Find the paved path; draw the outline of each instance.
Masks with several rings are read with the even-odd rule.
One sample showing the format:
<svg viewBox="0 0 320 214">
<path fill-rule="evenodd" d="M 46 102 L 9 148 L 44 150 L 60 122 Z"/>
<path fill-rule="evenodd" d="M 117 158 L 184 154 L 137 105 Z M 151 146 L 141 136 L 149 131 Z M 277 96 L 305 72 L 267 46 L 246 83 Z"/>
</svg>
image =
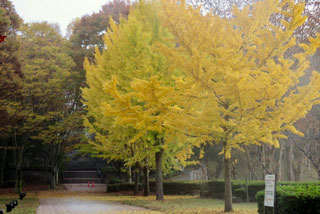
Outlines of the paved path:
<svg viewBox="0 0 320 214">
<path fill-rule="evenodd" d="M 112 203 L 105 201 L 100 201 L 88 200 L 80 198 L 74 197 L 69 198 L 52 198 L 40 199 L 40 205 L 37 210 L 37 214 L 106 214 L 129 213 L 148 213 L 146 209 L 131 206 Z"/>
<path fill-rule="evenodd" d="M 39 201 L 39 206 L 37 210 L 37 214 L 113 214 L 124 213 L 128 214 L 133 213 L 139 214 L 146 213 L 154 213 L 147 209 L 126 205 L 119 204 L 115 202 L 109 202 L 105 200 L 86 199 L 85 195 L 89 196 L 96 193 L 100 193 L 104 194 L 106 191 L 106 184 L 96 184 L 95 187 L 90 186 L 89 188 L 87 184 L 63 184 L 65 190 L 56 192 L 56 194 L 59 194 L 63 197 L 57 197 L 53 191 L 53 195 L 44 195 Z M 66 197 L 68 195 L 71 197 Z"/>
</svg>

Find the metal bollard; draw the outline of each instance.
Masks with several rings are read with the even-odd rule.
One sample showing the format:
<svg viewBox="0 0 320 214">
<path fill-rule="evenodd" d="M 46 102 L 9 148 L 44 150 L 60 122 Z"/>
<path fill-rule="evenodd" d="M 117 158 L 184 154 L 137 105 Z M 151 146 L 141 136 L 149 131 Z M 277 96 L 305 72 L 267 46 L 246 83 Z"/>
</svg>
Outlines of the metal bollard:
<svg viewBox="0 0 320 214">
<path fill-rule="evenodd" d="M 10 203 L 8 204 L 6 204 L 6 212 L 8 213 L 12 211 L 12 204 Z"/>
<path fill-rule="evenodd" d="M 11 208 L 16 208 L 14 207 L 18 206 L 18 201 L 17 200 L 13 200 L 9 203 L 12 204 L 13 207 Z"/>
<path fill-rule="evenodd" d="M 17 200 L 13 200 L 12 202 L 14 205 L 14 207 L 17 207 L 18 205 L 18 201 Z"/>
<path fill-rule="evenodd" d="M 26 193 L 20 193 L 19 196 L 20 196 L 20 200 L 24 200 L 23 199 L 26 195 Z"/>
</svg>

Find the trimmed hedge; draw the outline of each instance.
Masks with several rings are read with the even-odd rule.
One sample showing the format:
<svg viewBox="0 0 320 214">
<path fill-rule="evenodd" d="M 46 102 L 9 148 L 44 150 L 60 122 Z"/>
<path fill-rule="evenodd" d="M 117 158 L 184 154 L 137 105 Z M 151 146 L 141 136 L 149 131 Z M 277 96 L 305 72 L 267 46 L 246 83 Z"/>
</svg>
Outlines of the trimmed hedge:
<svg viewBox="0 0 320 214">
<path fill-rule="evenodd" d="M 210 181 L 164 181 L 163 186 L 164 190 L 164 194 L 169 195 L 185 195 L 187 194 L 192 195 L 200 193 L 201 197 L 209 198 L 222 199 L 224 198 L 224 180 L 212 180 Z M 232 187 L 233 195 L 241 199 L 241 201 L 246 201 L 245 186 L 245 181 L 232 181 Z M 264 189 L 264 181 L 249 181 L 248 183 L 249 195 L 250 201 L 256 201 L 255 196 L 257 192 Z M 109 184 L 107 188 L 109 192 L 130 191 L 134 191 L 134 183 L 118 183 L 116 184 Z M 155 193 L 155 181 L 150 181 L 150 191 Z"/>
<path fill-rule="evenodd" d="M 164 194 L 169 195 L 182 195 L 188 194 L 192 195 L 200 193 L 201 197 L 209 198 L 222 199 L 224 198 L 224 180 L 211 180 L 209 181 L 164 181 Z M 233 197 L 236 197 L 238 201 L 246 202 L 246 194 L 245 189 L 246 185 L 246 181 L 242 180 L 233 180 L 232 183 L 232 187 Z M 265 186 L 264 181 L 248 181 L 248 193 L 250 202 L 257 202 L 256 195 L 258 191 L 264 190 Z M 112 184 L 108 185 L 108 192 L 129 191 L 134 191 L 134 184 L 126 183 L 121 184 Z M 287 186 L 303 186 L 316 185 L 320 186 L 320 182 L 279 182 L 278 185 Z M 155 181 L 150 181 L 150 191 L 155 193 Z M 142 190 L 142 184 L 141 187 Z"/>
<path fill-rule="evenodd" d="M 163 183 L 164 193 L 164 194 L 169 195 L 180 195 L 191 194 L 195 194 L 195 192 L 199 192 L 201 188 L 201 185 L 205 182 L 189 181 L 166 181 Z M 134 189 L 134 183 L 119 183 L 115 184 L 111 184 L 107 186 L 107 191 L 110 192 L 131 191 L 135 190 Z M 150 184 L 150 190 L 151 192 L 155 192 L 155 181 L 150 181 L 149 186 Z M 143 185 L 142 187 L 141 183 L 139 189 L 143 189 Z"/>
<path fill-rule="evenodd" d="M 275 206 L 276 214 L 320 214 L 320 186 L 316 183 L 308 185 L 304 184 L 305 185 L 291 185 L 277 186 L 276 194 L 276 201 Z M 264 190 L 257 193 L 258 206 L 258 210 L 259 214 L 272 214 L 272 208 L 267 208 L 265 211 L 264 202 Z"/>
<path fill-rule="evenodd" d="M 134 191 L 134 187 L 135 187 L 134 183 L 116 183 L 118 184 L 113 184 L 107 185 L 107 192 L 113 192 L 130 191 Z M 142 189 L 142 185 L 140 183 L 139 188 L 140 189 Z"/>
<path fill-rule="evenodd" d="M 265 188 L 265 184 L 264 181 L 248 181 L 248 191 L 249 201 L 252 202 L 256 202 L 256 197 L 255 197 L 257 193 Z M 246 201 L 247 198 L 245 189 L 246 187 L 246 182 L 244 181 L 235 181 L 232 186 L 233 192 L 233 196 L 239 198 L 243 201 Z"/>
</svg>

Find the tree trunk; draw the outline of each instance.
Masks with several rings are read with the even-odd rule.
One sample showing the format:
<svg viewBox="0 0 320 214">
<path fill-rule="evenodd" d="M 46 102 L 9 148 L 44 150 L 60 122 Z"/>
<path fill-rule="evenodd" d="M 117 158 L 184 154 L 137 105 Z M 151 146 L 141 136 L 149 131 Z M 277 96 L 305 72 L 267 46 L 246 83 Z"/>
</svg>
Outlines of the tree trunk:
<svg viewBox="0 0 320 214">
<path fill-rule="evenodd" d="M 55 189 L 56 187 L 56 178 L 55 173 L 56 175 L 56 170 L 55 166 L 52 166 L 51 179 L 50 177 L 51 182 L 50 183 L 50 187 L 51 189 Z"/>
<path fill-rule="evenodd" d="M 48 168 L 49 162 L 49 158 L 48 155 L 45 159 L 45 169 L 43 179 L 44 184 L 46 184 L 47 186 L 48 182 Z"/>
<path fill-rule="evenodd" d="M 57 169 L 55 173 L 55 182 L 57 186 L 59 183 L 59 170 Z"/>
<path fill-rule="evenodd" d="M 266 168 L 266 158 L 265 149 L 265 145 L 260 146 L 262 147 L 262 164 L 264 167 L 263 166 L 262 180 L 266 179 L 265 178 L 266 173 L 267 175 L 266 171 L 265 166 Z"/>
<path fill-rule="evenodd" d="M 248 179 L 246 176 L 246 183 L 245 187 L 246 195 L 246 202 L 249 203 L 250 201 L 249 194 L 248 183 Z"/>
<path fill-rule="evenodd" d="M 293 147 L 292 143 L 289 142 L 289 146 L 287 148 L 287 155 L 286 159 L 287 165 L 287 181 L 291 181 L 294 180 L 293 168 L 292 163 L 293 150 L 292 146 Z"/>
<path fill-rule="evenodd" d="M 224 172 L 225 186 L 225 195 L 224 193 L 225 205 L 224 212 L 231 212 L 233 211 L 232 204 L 232 192 L 231 175 L 231 158 L 226 158 L 224 155 L 224 162 L 225 170 L 224 168 L 225 174 Z"/>
<path fill-rule="evenodd" d="M 129 183 L 132 183 L 132 169 L 130 165 L 129 168 Z"/>
<path fill-rule="evenodd" d="M 138 163 L 136 163 L 135 176 L 135 182 L 134 195 L 138 195 L 139 191 L 139 181 L 140 173 L 138 165 Z"/>
<path fill-rule="evenodd" d="M 22 191 L 22 185 L 23 181 L 22 176 L 22 167 L 23 159 L 22 161 L 23 156 L 23 152 L 21 147 L 20 149 L 17 150 L 19 151 L 16 151 L 18 157 L 16 159 L 16 171 L 15 186 L 16 192 L 20 194 Z"/>
<path fill-rule="evenodd" d="M 24 147 L 23 146 L 27 138 L 23 139 L 20 139 L 20 146 L 18 143 L 16 130 L 14 130 L 13 140 L 14 150 L 14 161 L 16 170 L 15 185 L 15 189 L 17 193 L 21 193 L 22 191 L 22 171 L 23 157 L 23 153 Z"/>
<path fill-rule="evenodd" d="M 279 182 L 281 180 L 282 168 L 282 163 L 281 165 L 282 161 L 283 149 L 284 149 L 282 145 L 280 143 L 280 150 L 278 162 L 278 170 L 276 178 Z"/>
<path fill-rule="evenodd" d="M 150 192 L 149 179 L 149 170 L 147 165 L 145 166 L 144 167 L 144 196 L 149 196 Z"/>
<path fill-rule="evenodd" d="M 156 200 L 164 200 L 163 187 L 163 183 L 162 166 L 162 162 L 163 154 L 164 150 L 161 148 L 158 152 L 157 151 L 155 155 L 156 165 Z"/>
<path fill-rule="evenodd" d="M 223 168 L 223 160 L 220 160 L 220 158 L 218 158 L 215 169 L 215 177 L 214 175 L 215 179 L 219 179 L 220 176 L 222 172 Z"/>
<path fill-rule="evenodd" d="M 6 159 L 7 150 L 4 148 L 2 152 L 0 153 L 2 153 L 1 158 L 2 158 L 1 162 L 0 175 L 0 185 L 4 185 L 4 173 L 5 169 Z M 6 142 L 4 146 L 7 146 Z"/>
</svg>

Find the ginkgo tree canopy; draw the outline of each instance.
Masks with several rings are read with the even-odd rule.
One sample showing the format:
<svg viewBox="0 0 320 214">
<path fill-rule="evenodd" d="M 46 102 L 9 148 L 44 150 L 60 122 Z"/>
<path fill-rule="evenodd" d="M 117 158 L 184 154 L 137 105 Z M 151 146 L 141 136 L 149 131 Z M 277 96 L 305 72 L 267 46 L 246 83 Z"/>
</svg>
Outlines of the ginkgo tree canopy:
<svg viewBox="0 0 320 214">
<path fill-rule="evenodd" d="M 182 3 L 178 4 L 174 1 L 163 1 L 163 22 L 174 35 L 174 41 L 180 45 L 176 49 L 164 50 L 174 63 L 184 74 L 178 83 L 184 90 L 184 94 L 190 105 L 197 104 L 194 108 L 201 111 L 203 121 L 207 126 L 206 134 L 208 138 L 217 142 L 227 142 L 225 149 L 227 157 L 230 157 L 232 148 L 241 149 L 241 144 L 253 143 L 257 144 L 266 143 L 278 147 L 279 145 L 278 139 L 286 137 L 281 132 L 288 130 L 297 134 L 302 134 L 294 128 L 293 123 L 306 114 L 314 104 L 318 103 L 320 84 L 320 74 L 314 71 L 307 86 L 300 84 L 300 78 L 305 75 L 305 71 L 309 66 L 309 58 L 320 45 L 319 38 L 309 38 L 309 44 L 297 44 L 293 33 L 308 18 L 303 16 L 304 4 L 288 0 L 283 1 L 269 0 L 245 7 L 241 10 L 234 6 L 233 18 L 227 19 L 209 14 L 201 15 L 200 11 L 186 6 Z M 289 55 L 290 50 L 296 46 L 300 46 L 300 51 Z M 270 22 L 275 17 L 281 17 L 279 23 Z"/>
</svg>

